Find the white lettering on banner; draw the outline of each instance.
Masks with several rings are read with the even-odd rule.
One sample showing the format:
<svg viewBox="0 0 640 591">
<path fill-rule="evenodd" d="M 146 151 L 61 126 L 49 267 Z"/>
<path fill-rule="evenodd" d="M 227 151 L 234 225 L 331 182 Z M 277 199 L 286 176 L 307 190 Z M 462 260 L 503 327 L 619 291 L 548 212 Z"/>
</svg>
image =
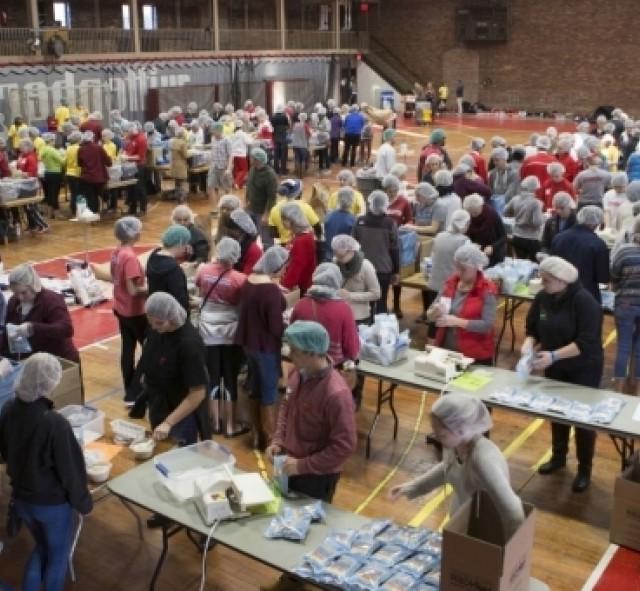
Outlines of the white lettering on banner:
<svg viewBox="0 0 640 591">
<path fill-rule="evenodd" d="M 45 119 L 48 115 L 48 90 L 46 86 L 43 82 L 29 82 L 24 85 L 24 89 L 26 102 L 26 117 L 30 120 L 38 120 Z"/>
</svg>

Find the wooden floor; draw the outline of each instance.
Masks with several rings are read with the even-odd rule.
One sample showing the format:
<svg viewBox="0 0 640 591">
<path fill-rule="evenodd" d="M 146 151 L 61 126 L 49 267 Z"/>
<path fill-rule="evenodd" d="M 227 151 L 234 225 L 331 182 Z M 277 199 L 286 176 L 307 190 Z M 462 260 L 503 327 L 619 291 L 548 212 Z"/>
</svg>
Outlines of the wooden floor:
<svg viewBox="0 0 640 591">
<path fill-rule="evenodd" d="M 524 500 L 534 504 L 538 509 L 532 574 L 549 585 L 554 591 L 578 591 L 607 547 L 613 485 L 620 465 L 611 441 L 599 436 L 592 485 L 583 495 L 572 494 L 570 487 L 576 466 L 573 455 L 566 470 L 554 476 L 540 477 L 534 468 L 549 451 L 550 435 L 547 423 L 496 410 L 491 437 L 508 455 L 513 485 Z M 401 423 L 397 441 L 392 441 L 390 414 L 386 410 L 375 433 L 370 461 L 364 460 L 364 439 L 374 412 L 374 384 L 368 383 L 363 406 L 358 415 L 359 448 L 348 462 L 334 504 L 349 511 L 359 509 L 364 515 L 390 517 L 398 522 L 439 528 L 447 514 L 450 499 L 442 500 L 440 491 L 413 501 L 388 502 L 387 494 L 390 487 L 423 472 L 435 459 L 423 438 L 428 429 L 428 411 L 436 396 L 399 388 L 396 406 Z M 110 497 L 98 504 L 85 524 L 75 561 L 78 582 L 72 587 L 83 591 L 128 590 L 145 590 L 161 549 L 161 534 L 147 529 L 143 543 L 138 540 L 133 518 L 114 497 Z M 106 412 L 108 418 L 125 417 L 119 371 L 119 342 L 117 338 L 81 351 L 87 398 Z M 250 591 L 276 579 L 276 572 L 222 548 L 214 548 L 208 559 L 207 590 Z M 47 235 L 25 238 L 19 243 L 0 247 L 0 252 L 6 268 L 25 261 L 38 261 L 84 249 L 83 238 L 69 222 L 55 221 Z M 201 557 L 182 533 L 172 539 L 170 553 L 157 588 L 161 590 L 194 590 L 199 582 Z M 503 135 L 512 143 L 523 143 L 531 131 L 513 131 L 485 122 L 475 128 L 473 124 L 448 125 L 448 146 L 454 161 L 465 151 L 471 137 Z M 25 531 L 0 554 L 0 578 L 18 586 L 22 569 L 32 544 Z M 165 202 L 151 205 L 144 221 L 143 242 L 154 243 L 167 225 L 172 205 Z M 419 347 L 425 340 L 425 326 L 414 323 L 421 306 L 419 291 L 403 290 L 404 325 L 410 328 L 414 344 Z M 241 438 L 224 442 L 232 446 L 239 468 L 257 470 L 257 458 Z M 91 248 L 114 245 L 110 223 L 103 222 L 90 229 Z M 416 154 L 429 130 L 415 129 L 398 134 L 398 143 L 407 143 Z M 499 365 L 512 368 L 516 361 L 505 339 Z M 1 474 L 0 516 L 5 514 L 8 487 L 6 475 Z M 611 372 L 615 340 L 607 346 L 607 377 Z M 206 201 L 194 201 L 191 205 L 199 214 L 208 211 Z M 608 336 L 613 328 L 611 319 L 606 317 L 603 335 Z M 306 193 L 318 178 L 314 175 L 305 179 Z M 522 310 L 517 320 L 518 334 L 522 338 Z M 410 179 L 414 178 L 416 156 L 412 156 Z M 373 496 L 379 484 L 391 474 L 389 481 Z M 540 120 L 539 130 L 545 130 L 549 123 Z M 0 540 L 3 536 L 4 518 L 0 520 Z M 120 461 L 130 462 L 124 450 Z"/>
</svg>

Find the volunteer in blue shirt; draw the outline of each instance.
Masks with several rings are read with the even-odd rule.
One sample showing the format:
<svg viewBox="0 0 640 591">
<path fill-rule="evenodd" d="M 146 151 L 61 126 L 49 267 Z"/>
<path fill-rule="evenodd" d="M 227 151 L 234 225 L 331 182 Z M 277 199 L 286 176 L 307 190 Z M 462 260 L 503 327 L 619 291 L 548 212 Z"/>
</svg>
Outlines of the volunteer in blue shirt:
<svg viewBox="0 0 640 591">
<path fill-rule="evenodd" d="M 366 117 L 360 112 L 358 104 L 355 104 L 350 106 L 350 112 L 346 117 L 344 123 L 344 148 L 342 158 L 342 166 L 346 168 L 348 158 L 350 167 L 355 166 L 356 154 L 361 138 L 362 131 L 366 123 Z"/>
</svg>

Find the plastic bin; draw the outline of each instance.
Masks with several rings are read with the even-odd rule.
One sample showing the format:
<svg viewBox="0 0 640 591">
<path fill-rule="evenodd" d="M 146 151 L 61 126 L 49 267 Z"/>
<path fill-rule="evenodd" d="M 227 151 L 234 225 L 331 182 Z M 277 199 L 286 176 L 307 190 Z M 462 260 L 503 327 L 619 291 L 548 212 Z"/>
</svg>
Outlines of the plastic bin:
<svg viewBox="0 0 640 591">
<path fill-rule="evenodd" d="M 19 189 L 18 185 L 14 182 L 0 182 L 0 203 L 6 203 L 14 200 L 18 198 L 19 194 Z"/>
<path fill-rule="evenodd" d="M 21 179 L 17 182 L 19 193 L 19 197 L 32 197 L 36 196 L 40 185 L 40 182 L 38 178 L 25 178 Z"/>
<path fill-rule="evenodd" d="M 22 369 L 22 365 L 20 362 L 10 361 L 12 366 L 12 370 L 4 379 L 0 380 L 0 410 L 4 405 L 4 404 L 14 397 L 14 389 L 16 380 Z"/>
<path fill-rule="evenodd" d="M 78 440 L 85 444 L 95 441 L 104 435 L 105 424 L 104 426 L 105 416 L 103 412 L 92 407 L 79 405 L 69 405 L 57 411 L 68 420 Z"/>
</svg>

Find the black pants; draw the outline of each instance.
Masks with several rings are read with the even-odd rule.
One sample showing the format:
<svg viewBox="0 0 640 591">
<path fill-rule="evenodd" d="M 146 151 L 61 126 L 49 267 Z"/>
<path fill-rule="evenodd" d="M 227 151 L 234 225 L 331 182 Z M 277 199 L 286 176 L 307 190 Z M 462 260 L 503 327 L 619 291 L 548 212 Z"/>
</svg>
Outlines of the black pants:
<svg viewBox="0 0 640 591">
<path fill-rule="evenodd" d="M 274 164 L 275 172 L 279 174 L 284 174 L 287 168 L 288 152 L 288 145 L 285 140 L 285 142 L 274 142 Z"/>
<path fill-rule="evenodd" d="M 63 176 L 62 173 L 56 172 L 45 172 L 43 183 L 43 187 L 46 204 L 55 210 L 59 210 L 59 195 L 62 183 Z"/>
<path fill-rule="evenodd" d="M 121 370 L 125 391 L 127 391 L 132 384 L 135 372 L 135 352 L 137 344 L 143 345 L 147 329 L 147 319 L 145 315 L 129 317 L 125 317 L 115 313 L 118 320 L 121 337 Z M 131 398 L 135 401 L 135 394 Z"/>
<path fill-rule="evenodd" d="M 137 215 L 138 211 L 142 214 L 146 214 L 147 204 L 147 190 L 146 192 L 147 173 L 145 165 L 138 165 L 135 177 L 137 179 L 137 183 L 128 189 L 128 215 Z"/>
<path fill-rule="evenodd" d="M 72 212 L 75 216 L 76 210 L 76 200 L 78 196 L 81 192 L 81 182 L 79 177 L 67 176 L 66 178 L 69 192 L 70 206 Z"/>
<path fill-rule="evenodd" d="M 512 243 L 517 258 L 522 259 L 527 259 L 536 263 L 536 255 L 540 250 L 541 246 L 539 240 L 528 239 L 516 236 L 513 236 Z"/>
<path fill-rule="evenodd" d="M 82 180 L 81 188 L 86 200 L 88 208 L 95 213 L 100 213 L 100 199 L 104 185 L 90 182 Z"/>
<path fill-rule="evenodd" d="M 336 138 L 332 138 L 330 148 L 330 159 L 331 163 L 336 163 L 339 159 L 339 149 L 340 137 Z"/>
<path fill-rule="evenodd" d="M 426 289 L 421 291 L 423 306 L 423 312 L 427 313 L 426 312 L 436 299 L 439 292 L 430 289 Z M 429 322 L 427 330 L 428 337 L 433 339 L 436 335 L 437 328 L 434 322 Z"/>
<path fill-rule="evenodd" d="M 588 387 L 599 388 L 604 364 L 600 363 L 583 364 L 579 369 L 566 370 L 552 366 L 545 370 L 545 377 L 559 381 L 565 382 Z M 595 450 L 596 435 L 595 431 L 576 427 L 575 431 L 576 453 L 580 469 L 590 470 Z M 552 453 L 555 458 L 563 458 L 567 456 L 569 444 L 570 426 L 552 422 Z"/>
<path fill-rule="evenodd" d="M 374 314 L 387 314 L 388 312 L 387 302 L 388 294 L 389 289 L 391 280 L 391 274 L 387 273 L 377 273 L 377 277 L 379 282 L 381 292 L 381 296 L 379 300 L 374 303 Z"/>
<path fill-rule="evenodd" d="M 321 475 L 309 474 L 298 475 L 289 477 L 289 488 L 292 490 L 326 502 L 331 503 L 335 493 L 340 476 L 339 472 L 338 474 Z"/>
<path fill-rule="evenodd" d="M 211 399 L 218 400 L 226 400 L 237 401 L 237 381 L 241 366 L 244 360 L 244 355 L 242 347 L 235 345 L 214 345 L 206 347 L 207 354 L 206 359 L 206 364 L 210 379 L 209 390 Z M 224 390 L 225 394 L 221 396 L 221 379 L 224 383 Z"/>
<path fill-rule="evenodd" d="M 318 150 L 319 165 L 319 169 L 321 170 L 330 168 L 329 156 L 328 147 L 323 148 Z"/>
<path fill-rule="evenodd" d="M 355 166 L 357 150 L 360 142 L 360 134 L 346 134 L 344 140 L 344 146 L 342 158 L 342 166 L 345 167 L 347 166 L 347 161 L 349 161 L 349 166 Z"/>
</svg>

